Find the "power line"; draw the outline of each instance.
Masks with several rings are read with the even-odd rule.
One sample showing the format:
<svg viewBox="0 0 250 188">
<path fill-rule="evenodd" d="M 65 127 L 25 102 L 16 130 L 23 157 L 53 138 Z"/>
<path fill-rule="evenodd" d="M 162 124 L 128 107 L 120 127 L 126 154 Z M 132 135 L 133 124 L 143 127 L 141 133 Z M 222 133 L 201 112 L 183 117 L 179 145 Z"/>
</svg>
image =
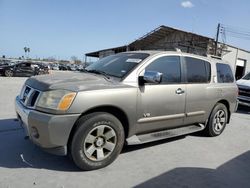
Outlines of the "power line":
<svg viewBox="0 0 250 188">
<path fill-rule="evenodd" d="M 231 26 L 229 25 L 221 24 L 220 30 L 220 34 L 222 34 L 222 35 L 225 39 L 227 35 L 228 36 L 240 39 L 250 40 L 250 30 L 242 27 Z"/>
</svg>

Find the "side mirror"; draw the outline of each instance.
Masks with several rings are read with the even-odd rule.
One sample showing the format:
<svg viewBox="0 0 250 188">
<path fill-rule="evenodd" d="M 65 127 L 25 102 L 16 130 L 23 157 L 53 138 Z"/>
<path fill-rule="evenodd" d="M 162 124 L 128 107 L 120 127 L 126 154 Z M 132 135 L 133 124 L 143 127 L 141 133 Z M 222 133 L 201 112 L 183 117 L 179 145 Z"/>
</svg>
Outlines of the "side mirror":
<svg viewBox="0 0 250 188">
<path fill-rule="evenodd" d="M 143 78 L 144 82 L 149 83 L 157 83 L 157 84 L 161 82 L 162 80 L 162 73 L 155 71 L 145 71 Z"/>
</svg>

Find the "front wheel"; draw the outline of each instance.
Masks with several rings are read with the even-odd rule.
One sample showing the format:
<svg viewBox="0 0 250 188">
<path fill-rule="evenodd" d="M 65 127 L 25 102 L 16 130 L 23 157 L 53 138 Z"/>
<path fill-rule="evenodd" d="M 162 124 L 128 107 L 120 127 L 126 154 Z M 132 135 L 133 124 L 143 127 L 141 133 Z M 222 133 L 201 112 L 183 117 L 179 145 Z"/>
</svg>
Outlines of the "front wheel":
<svg viewBox="0 0 250 188">
<path fill-rule="evenodd" d="M 80 168 L 84 170 L 93 170 L 105 167 L 114 161 L 117 157 L 121 151 L 124 143 L 124 130 L 122 125 L 120 121 L 114 116 L 110 114 L 98 112 L 99 113 L 93 113 L 83 117 L 78 121 L 77 126 L 78 127 L 73 137 L 70 148 L 71 156 L 76 165 Z"/>
<path fill-rule="evenodd" d="M 224 130 L 226 126 L 228 118 L 228 111 L 225 105 L 221 103 L 218 103 L 214 108 L 211 114 L 208 122 L 205 129 L 206 134 L 211 137 L 220 135 Z"/>
</svg>

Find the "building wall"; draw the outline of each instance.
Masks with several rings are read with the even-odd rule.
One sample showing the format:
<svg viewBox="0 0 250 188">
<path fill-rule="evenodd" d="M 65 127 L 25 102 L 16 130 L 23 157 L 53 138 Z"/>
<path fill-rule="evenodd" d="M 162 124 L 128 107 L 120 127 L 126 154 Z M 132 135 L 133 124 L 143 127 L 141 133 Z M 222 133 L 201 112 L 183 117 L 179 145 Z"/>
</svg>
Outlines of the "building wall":
<svg viewBox="0 0 250 188">
<path fill-rule="evenodd" d="M 245 73 L 250 72 L 250 53 L 248 52 L 244 52 L 246 51 L 239 50 L 238 55 L 238 59 L 242 59 L 246 60 L 246 62 Z"/>
<path fill-rule="evenodd" d="M 245 60 L 246 62 L 245 69 L 245 73 L 250 72 L 250 53 L 246 51 L 236 48 L 229 46 L 227 46 L 227 52 L 224 52 L 222 55 L 222 59 L 226 61 L 230 64 L 233 69 L 234 73 L 236 70 L 236 65 L 237 59 Z"/>
</svg>

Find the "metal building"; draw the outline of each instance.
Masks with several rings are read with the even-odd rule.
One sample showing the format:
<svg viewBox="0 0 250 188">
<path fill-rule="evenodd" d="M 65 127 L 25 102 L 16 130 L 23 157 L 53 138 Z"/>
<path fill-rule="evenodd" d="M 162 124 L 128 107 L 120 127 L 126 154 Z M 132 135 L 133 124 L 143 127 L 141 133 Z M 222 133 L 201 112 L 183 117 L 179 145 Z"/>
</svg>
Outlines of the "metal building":
<svg viewBox="0 0 250 188">
<path fill-rule="evenodd" d="M 241 78 L 246 72 L 250 71 L 250 52 L 236 47 L 221 43 L 216 43 L 214 39 L 204 36 L 199 35 L 194 33 L 188 32 L 173 28 L 162 25 L 159 27 L 131 43 L 123 46 L 101 50 L 85 54 L 87 58 L 88 57 L 92 57 L 103 58 L 103 57 L 121 52 L 129 51 L 142 50 L 176 50 L 177 48 L 184 52 L 196 54 L 204 56 L 216 55 L 221 56 L 222 59 L 227 61 L 231 65 L 234 70 L 236 78 Z"/>
</svg>

